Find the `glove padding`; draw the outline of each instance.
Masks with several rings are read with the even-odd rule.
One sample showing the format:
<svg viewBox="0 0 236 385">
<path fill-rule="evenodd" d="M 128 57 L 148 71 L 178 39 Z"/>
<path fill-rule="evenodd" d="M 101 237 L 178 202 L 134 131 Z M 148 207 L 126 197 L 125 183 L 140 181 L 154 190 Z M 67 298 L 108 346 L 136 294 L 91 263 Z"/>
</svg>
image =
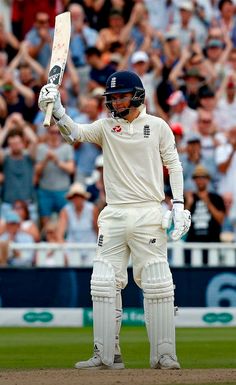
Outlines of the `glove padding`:
<svg viewBox="0 0 236 385">
<path fill-rule="evenodd" d="M 164 215 L 162 219 L 162 229 L 166 229 L 170 228 L 173 220 L 174 224 L 174 229 L 171 233 L 170 236 L 173 241 L 176 241 L 180 239 L 188 232 L 191 225 L 191 214 L 189 210 L 183 210 L 176 209 L 173 205 L 173 207 L 172 211 L 168 210 Z"/>
<path fill-rule="evenodd" d="M 39 95 L 38 104 L 41 111 L 45 113 L 47 109 L 48 103 L 53 103 L 53 111 L 52 113 L 54 117 L 58 120 L 60 120 L 65 113 L 65 108 L 62 106 L 61 101 L 60 94 L 56 85 L 52 84 L 47 84 L 42 87 Z"/>
</svg>

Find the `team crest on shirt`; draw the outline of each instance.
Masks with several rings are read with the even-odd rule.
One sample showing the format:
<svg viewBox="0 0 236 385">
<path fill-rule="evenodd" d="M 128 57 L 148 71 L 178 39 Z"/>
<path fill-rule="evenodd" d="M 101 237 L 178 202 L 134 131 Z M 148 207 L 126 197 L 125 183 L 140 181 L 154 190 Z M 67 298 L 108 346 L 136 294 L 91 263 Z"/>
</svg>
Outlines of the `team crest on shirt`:
<svg viewBox="0 0 236 385">
<path fill-rule="evenodd" d="M 149 138 L 150 136 L 150 126 L 148 125 L 144 125 L 143 130 L 144 138 Z"/>
<path fill-rule="evenodd" d="M 116 125 L 118 126 L 112 127 L 111 132 L 118 133 L 119 133 L 123 130 L 122 129 L 120 125 Z"/>
</svg>

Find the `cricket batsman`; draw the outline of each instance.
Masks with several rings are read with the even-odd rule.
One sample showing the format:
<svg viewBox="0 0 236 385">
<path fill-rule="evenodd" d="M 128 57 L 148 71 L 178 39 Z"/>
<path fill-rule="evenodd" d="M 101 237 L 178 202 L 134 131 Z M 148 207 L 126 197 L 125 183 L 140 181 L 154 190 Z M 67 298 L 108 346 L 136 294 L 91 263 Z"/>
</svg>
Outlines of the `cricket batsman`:
<svg viewBox="0 0 236 385">
<path fill-rule="evenodd" d="M 104 177 L 107 205 L 101 212 L 98 219 L 99 232 L 91 282 L 91 292 L 93 304 L 94 334 L 94 353 L 90 359 L 74 364 L 77 369 L 124 369 L 121 353 L 119 339 L 122 316 L 122 307 L 121 290 L 127 285 L 127 268 L 130 257 L 132 261 L 134 281 L 143 290 L 145 319 L 150 345 L 150 367 L 156 369 L 180 369 L 176 353 L 174 314 L 174 290 L 172 277 L 167 258 L 167 239 L 166 230 L 173 219 L 174 229 L 171 236 L 174 241 L 179 240 L 189 229 L 191 222 L 190 212 L 184 208 L 182 167 L 178 155 L 173 134 L 167 123 L 160 118 L 146 113 L 145 103 L 145 90 L 140 78 L 132 71 L 119 71 L 112 74 L 107 80 L 105 94 L 105 104 L 110 113 L 109 117 L 87 124 L 77 124 L 67 114 L 61 103 L 60 94 L 56 86 L 49 83 L 42 87 L 39 97 L 39 108 L 45 113 L 48 103 L 54 102 L 53 117 L 64 139 L 72 145 L 77 142 L 91 142 L 102 146 L 104 163 Z M 164 199 L 163 165 L 168 169 L 173 199 L 173 211 L 164 213 L 161 204 Z"/>
</svg>

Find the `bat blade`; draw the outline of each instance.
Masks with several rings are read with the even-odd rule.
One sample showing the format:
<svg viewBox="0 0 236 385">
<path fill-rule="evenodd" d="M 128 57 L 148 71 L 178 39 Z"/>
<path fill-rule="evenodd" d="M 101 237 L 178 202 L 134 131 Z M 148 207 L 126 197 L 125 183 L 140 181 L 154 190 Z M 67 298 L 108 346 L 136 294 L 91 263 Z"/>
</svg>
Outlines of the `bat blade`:
<svg viewBox="0 0 236 385">
<path fill-rule="evenodd" d="M 71 30 L 71 21 L 70 12 L 65 12 L 56 16 L 55 21 L 55 25 L 53 42 L 52 51 L 49 69 L 48 79 L 48 83 L 52 83 L 59 87 L 62 81 L 63 76 L 66 64 L 69 49 Z M 51 119 L 53 107 L 53 103 L 49 103 L 47 109 L 44 121 L 44 126 L 46 127 L 50 126 Z"/>
</svg>

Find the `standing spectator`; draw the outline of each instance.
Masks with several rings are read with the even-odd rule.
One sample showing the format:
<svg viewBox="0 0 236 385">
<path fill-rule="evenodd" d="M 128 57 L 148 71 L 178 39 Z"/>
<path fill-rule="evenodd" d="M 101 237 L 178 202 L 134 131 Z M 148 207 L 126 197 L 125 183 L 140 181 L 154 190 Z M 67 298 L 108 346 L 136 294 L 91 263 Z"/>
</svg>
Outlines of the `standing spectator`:
<svg viewBox="0 0 236 385">
<path fill-rule="evenodd" d="M 236 80 L 231 76 L 225 80 L 222 85 L 222 89 L 215 107 L 214 113 L 215 119 L 217 123 L 221 130 L 226 133 L 235 125 L 236 119 Z"/>
<path fill-rule="evenodd" d="M 177 123 L 181 124 L 183 128 L 183 135 L 185 135 L 196 130 L 196 124 L 198 116 L 198 113 L 187 105 L 186 99 L 182 91 L 178 90 L 179 91 L 174 91 L 169 97 L 166 102 L 170 106 L 169 119 L 170 124 Z"/>
<path fill-rule="evenodd" d="M 98 33 L 95 29 L 91 28 L 87 23 L 86 24 L 84 11 L 82 6 L 75 3 L 73 3 L 68 6 L 68 10 L 71 14 L 72 28 L 72 33 L 70 46 L 71 56 L 74 63 L 75 67 L 79 68 L 80 67 L 86 66 L 86 62 L 85 51 L 88 47 L 95 46 L 97 41 Z"/>
<path fill-rule="evenodd" d="M 91 243 L 96 243 L 98 230 L 97 226 L 98 208 L 92 202 L 88 202 L 88 198 L 90 197 L 90 193 L 87 192 L 82 184 L 75 182 L 70 188 L 66 196 L 69 202 L 66 205 L 60 212 L 58 222 L 58 232 L 59 238 L 62 242 L 66 238 L 66 242 Z M 82 261 L 88 263 L 92 263 L 92 256 L 94 252 L 85 249 L 80 251 Z"/>
<path fill-rule="evenodd" d="M 32 108 L 35 102 L 35 95 L 33 91 L 29 87 L 22 84 L 20 80 L 15 78 L 11 72 L 8 72 L 5 76 L 4 81 L 2 85 L 2 95 L 6 103 L 8 117 L 11 113 L 16 112 L 22 113 L 24 119 L 28 121 L 28 122 L 32 122 L 33 119 Z"/>
<path fill-rule="evenodd" d="M 20 43 L 16 36 L 11 32 L 6 30 L 4 23 L 4 20 L 2 15 L 0 13 L 0 51 L 3 51 L 7 53 L 8 62 L 10 62 L 14 57 L 17 53 L 18 50 L 20 46 Z"/>
<path fill-rule="evenodd" d="M 8 248 L 7 252 L 8 256 L 7 257 L 7 261 L 8 265 L 17 267 L 19 266 L 30 267 L 33 265 L 34 255 L 34 250 L 24 250 L 18 249 L 10 250 L 9 245 L 12 242 L 21 244 L 22 243 L 27 243 L 31 244 L 35 242 L 33 236 L 26 232 L 21 230 L 20 225 L 21 220 L 18 214 L 14 211 L 8 211 L 8 212 L 5 218 L 6 222 L 6 227 L 4 232 L 0 236 L 0 242 L 4 241 Z"/>
<path fill-rule="evenodd" d="M 88 91 L 90 91 L 98 87 L 104 87 L 105 89 L 106 80 L 115 70 L 113 66 L 109 64 L 104 63 L 101 58 L 102 55 L 100 50 L 96 47 L 90 47 L 85 51 L 87 62 L 90 67 L 89 76 L 88 87 Z"/>
<path fill-rule="evenodd" d="M 37 187 L 38 206 L 41 226 L 44 226 L 49 220 L 53 213 L 59 213 L 66 203 L 65 195 L 69 188 L 75 170 L 74 163 L 74 159 L 73 148 L 67 144 L 62 142 L 58 129 L 55 124 L 49 128 L 46 142 L 38 145 L 36 157 L 35 176 L 35 183 Z"/>
<path fill-rule="evenodd" d="M 15 128 L 13 127 L 5 128 L 8 132 L 7 139 L 7 148 L 0 150 L 0 163 L 2 167 L 4 178 L 2 186 L 2 195 L 1 214 L 3 218 L 11 208 L 15 201 L 20 199 L 26 202 L 30 211 L 32 219 L 36 220 L 35 194 L 33 182 L 34 167 L 35 151 L 36 151 L 37 139 L 33 132 L 29 128 L 25 127 L 23 129 Z M 29 145 L 26 149 L 24 139 L 26 136 L 29 141 Z"/>
<path fill-rule="evenodd" d="M 28 43 L 28 52 L 42 67 L 47 68 L 51 55 L 52 44 L 53 34 L 54 29 L 50 27 L 49 20 L 49 15 L 45 12 L 37 12 L 35 16 L 35 20 L 32 28 L 28 32 L 25 37 L 25 39 Z"/>
</svg>

